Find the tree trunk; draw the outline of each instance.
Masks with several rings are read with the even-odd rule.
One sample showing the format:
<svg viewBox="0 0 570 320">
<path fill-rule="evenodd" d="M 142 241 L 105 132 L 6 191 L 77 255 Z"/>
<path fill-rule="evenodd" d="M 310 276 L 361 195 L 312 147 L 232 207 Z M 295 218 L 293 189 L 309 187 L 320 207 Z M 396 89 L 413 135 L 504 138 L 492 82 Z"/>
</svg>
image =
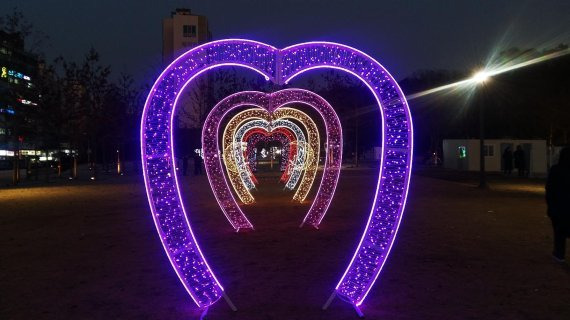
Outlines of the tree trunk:
<svg viewBox="0 0 570 320">
<path fill-rule="evenodd" d="M 72 172 L 72 177 L 73 179 L 77 179 L 78 178 L 77 157 L 74 153 L 73 157 Z"/>
<path fill-rule="evenodd" d="M 62 162 L 61 157 L 62 159 L 62 154 L 61 150 L 58 149 L 58 175 L 57 173 L 58 178 L 61 178 L 62 174 Z"/>
<path fill-rule="evenodd" d="M 49 150 L 46 149 L 46 161 L 48 164 L 47 168 L 46 169 L 46 182 L 49 182 L 50 180 L 50 174 L 51 168 L 49 164 Z"/>
</svg>

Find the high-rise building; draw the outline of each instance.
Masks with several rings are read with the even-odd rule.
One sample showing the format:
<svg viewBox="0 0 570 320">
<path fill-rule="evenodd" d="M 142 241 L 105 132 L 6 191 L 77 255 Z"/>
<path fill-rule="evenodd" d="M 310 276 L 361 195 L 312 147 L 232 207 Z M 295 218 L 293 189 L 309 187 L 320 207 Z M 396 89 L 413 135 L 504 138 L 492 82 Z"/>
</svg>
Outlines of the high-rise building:
<svg viewBox="0 0 570 320">
<path fill-rule="evenodd" d="M 163 33 L 163 64 L 168 64 L 185 51 L 193 47 L 211 40 L 211 35 L 208 26 L 207 18 L 204 16 L 192 14 L 190 9 L 179 8 L 171 13 L 171 17 L 163 19 L 163 23 L 162 27 Z"/>
<path fill-rule="evenodd" d="M 27 116 L 38 107 L 38 98 L 35 88 L 34 82 L 38 72 L 38 61 L 35 55 L 24 50 L 24 41 L 19 33 L 7 33 L 0 30 L 0 169 L 9 165 L 16 149 L 34 146 L 29 136 L 23 134 L 30 133 L 35 128 L 28 128 L 33 124 Z"/>
</svg>

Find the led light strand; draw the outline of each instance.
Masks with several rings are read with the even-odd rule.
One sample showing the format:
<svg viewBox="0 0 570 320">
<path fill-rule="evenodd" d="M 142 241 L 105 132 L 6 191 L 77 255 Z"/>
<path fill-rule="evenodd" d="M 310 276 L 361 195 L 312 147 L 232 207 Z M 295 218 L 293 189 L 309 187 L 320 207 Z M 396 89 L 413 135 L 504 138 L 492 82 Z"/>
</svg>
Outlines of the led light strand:
<svg viewBox="0 0 570 320">
<path fill-rule="evenodd" d="M 227 171 L 230 180 L 235 187 L 241 181 L 246 188 L 239 188 L 236 192 L 241 199 L 254 199 L 249 190 L 255 187 L 249 176 L 246 163 L 243 154 L 241 143 L 243 137 L 246 132 L 252 128 L 263 128 L 270 132 L 277 128 L 282 127 L 290 129 L 294 132 L 297 141 L 305 142 L 305 136 L 301 129 L 295 124 L 293 122 L 285 120 L 278 120 L 271 122 L 271 123 L 265 120 L 252 120 L 241 126 L 234 135 L 234 142 L 230 145 L 232 148 L 233 157 L 227 157 L 225 161 L 230 161 L 234 160 L 238 169 L 237 172 Z M 294 181 L 293 188 L 301 174 L 303 169 L 303 165 L 306 160 L 306 152 L 305 148 L 299 148 L 298 156 L 296 158 L 295 164 L 296 168 L 289 181 Z M 227 162 L 225 167 L 228 167 Z M 243 192 L 245 194 L 239 194 Z"/>
<path fill-rule="evenodd" d="M 145 103 L 141 123 L 141 157 L 146 190 L 152 215 L 166 253 L 181 281 L 192 298 L 200 307 L 205 308 L 224 296 L 223 289 L 205 260 L 193 234 L 181 199 L 174 164 L 172 130 L 172 121 L 178 98 L 184 89 L 195 77 L 213 68 L 223 66 L 238 66 L 256 71 L 268 80 L 278 84 L 286 83 L 308 70 L 319 68 L 330 68 L 344 71 L 355 76 L 365 83 L 376 99 L 382 118 L 382 153 L 376 193 L 365 229 L 351 261 L 334 291 L 357 308 L 363 302 L 381 271 L 393 245 L 400 224 L 408 193 L 413 151 L 413 127 L 408 104 L 396 81 L 377 61 L 359 50 L 340 44 L 325 42 L 313 42 L 296 45 L 280 50 L 262 43 L 248 40 L 232 39 L 217 41 L 196 47 L 182 55 L 166 68 L 154 84 Z M 236 229 L 253 227 L 239 208 L 223 177 L 218 149 L 213 147 L 213 153 L 204 153 L 205 161 L 216 159 L 220 167 L 207 169 L 208 176 L 214 188 L 214 193 L 225 215 Z M 210 113 L 203 130 L 203 144 L 213 144 L 212 136 L 217 137 L 217 128 L 224 113 L 243 103 L 251 106 L 251 100 L 255 100 L 270 111 L 281 105 L 279 98 L 291 103 L 291 98 L 284 98 L 288 94 L 269 94 L 253 93 L 244 95 L 227 104 L 225 111 Z M 324 216 L 312 215 L 303 220 L 317 226 Z M 320 192 L 329 185 L 323 178 L 312 208 L 317 203 Z M 337 147 L 327 137 L 327 146 Z M 329 151 L 333 162 L 338 159 Z"/>
<path fill-rule="evenodd" d="M 262 141 L 268 141 L 272 139 L 276 140 L 281 143 L 283 151 L 280 158 L 285 160 L 280 161 L 280 169 L 283 173 L 279 181 L 286 181 L 289 179 L 289 175 L 287 171 L 289 166 L 289 161 L 293 161 L 297 153 L 290 152 L 291 144 L 296 141 L 296 137 L 291 131 L 286 128 L 281 127 L 268 132 L 264 129 L 258 128 L 254 128 L 247 131 L 242 138 L 242 143 L 246 143 L 246 149 L 244 153 L 244 156 L 247 160 L 249 171 L 250 171 L 252 180 L 256 178 L 253 173 L 256 166 L 254 149 L 256 144 Z"/>
<path fill-rule="evenodd" d="M 161 74 L 152 87 L 146 100 L 141 119 L 141 158 L 146 192 L 153 218 L 165 251 L 177 275 L 191 297 L 199 307 L 206 308 L 224 296 L 224 290 L 208 265 L 194 236 L 181 199 L 175 168 L 175 158 L 173 154 L 172 123 L 176 104 L 180 91 L 197 76 L 213 67 L 231 65 L 246 67 L 262 74 L 266 79 L 274 81 L 276 73 L 275 66 L 277 49 L 259 42 L 244 40 L 222 40 L 198 46 L 182 55 L 169 65 Z M 231 214 L 238 226 L 252 227 L 241 211 L 224 211 Z"/>
<path fill-rule="evenodd" d="M 310 190 L 315 177 L 318 164 L 320 143 L 320 139 L 317 127 L 313 120 L 305 113 L 296 109 L 290 108 L 278 108 L 271 116 L 275 123 L 282 118 L 289 118 L 298 121 L 305 127 L 308 134 L 307 144 L 307 148 L 301 148 L 290 177 L 286 185 L 287 189 L 293 190 L 303 170 L 306 171 L 295 194 L 293 199 L 300 202 L 304 201 Z M 235 136 L 233 143 L 239 170 L 238 170 L 247 189 L 251 190 L 254 186 L 253 182 L 244 173 L 246 170 L 244 160 L 240 159 L 241 142 L 241 138 L 246 131 L 245 129 L 240 133 L 233 134 L 234 128 L 242 124 L 247 118 L 263 116 L 256 110 L 251 112 L 247 110 L 237 114 L 228 124 L 224 133 L 224 150 L 226 150 L 230 137 Z M 252 199 L 251 195 L 241 195 L 242 190 L 236 190 L 240 199 Z M 227 172 L 235 188 L 234 181 L 238 179 L 233 177 L 233 173 Z M 296 135 L 303 134 L 298 130 L 292 128 Z M 296 139 L 303 145 L 305 139 Z M 228 167 L 227 161 L 232 160 L 228 157 L 226 159 L 226 167 Z M 247 127 L 243 124 L 242 128 Z M 278 127 L 274 124 L 273 127 Z"/>
<path fill-rule="evenodd" d="M 245 156 L 248 162 L 250 172 L 252 172 L 252 179 L 256 180 L 253 172 L 257 172 L 256 153 L 256 144 L 263 141 L 268 142 L 269 138 L 275 136 L 282 146 L 282 151 L 280 165 L 280 169 L 283 173 L 280 179 L 281 182 L 286 182 L 289 177 L 289 164 L 295 156 L 294 150 L 292 150 L 292 144 L 295 140 L 294 134 L 285 128 L 278 128 L 269 134 L 264 130 L 260 129 L 250 130 L 244 136 L 243 140 L 246 144 Z"/>
<path fill-rule="evenodd" d="M 400 224 L 408 193 L 413 151 L 413 128 L 410 112 L 405 97 L 394 78 L 375 60 L 361 51 L 341 44 L 323 42 L 310 42 L 285 48 L 280 51 L 281 63 L 279 81 L 286 83 L 306 71 L 319 68 L 330 68 L 344 71 L 357 77 L 370 89 L 376 99 L 382 118 L 382 153 L 376 193 L 363 235 L 348 267 L 335 288 L 335 292 L 356 307 L 361 305 L 381 271 L 392 247 Z"/>
<path fill-rule="evenodd" d="M 243 158 L 241 144 L 243 134 L 248 131 L 245 130 L 236 136 L 236 130 L 250 119 L 265 119 L 265 126 L 267 126 L 272 117 L 269 112 L 261 109 L 247 109 L 237 114 L 229 121 L 224 130 L 223 137 L 224 162 L 226 166 L 226 172 L 233 188 L 240 199 L 244 204 L 254 203 L 254 199 L 249 190 L 254 188 L 255 186 L 247 171 L 247 167 Z M 303 167 L 302 165 L 305 160 L 304 149 L 303 153 L 299 153 L 298 162 L 299 162 L 289 180 L 290 184 L 287 186 L 291 189 L 295 186 L 302 172 Z M 294 132 L 298 140 L 301 135 L 303 142 L 305 139 L 303 132 L 295 125 L 291 123 L 284 123 L 284 126 L 295 126 L 290 128 Z M 259 127 L 264 127 L 260 123 Z"/>
<path fill-rule="evenodd" d="M 342 134 L 339 120 L 333 108 L 321 97 L 307 90 L 295 89 L 287 89 L 269 94 L 247 91 L 234 94 L 227 97 L 216 105 L 210 112 L 206 120 L 203 131 L 203 147 L 205 156 L 212 153 L 213 157 L 205 157 L 206 170 L 214 193 L 224 213 L 227 208 L 240 210 L 228 185 L 223 178 L 221 158 L 214 158 L 219 154 L 218 139 L 218 130 L 213 129 L 220 123 L 225 115 L 236 107 L 251 106 L 267 109 L 270 113 L 289 104 L 304 104 L 312 107 L 319 112 L 325 121 L 328 148 L 321 182 L 314 200 L 303 222 L 317 227 L 327 211 L 335 190 L 340 170 L 342 143 Z M 226 213 L 229 221 L 235 226 L 235 221 L 231 220 L 232 216 Z"/>
<path fill-rule="evenodd" d="M 305 127 L 308 134 L 307 145 L 308 152 L 304 166 L 305 171 L 304 176 L 292 200 L 303 202 L 309 193 L 315 178 L 319 160 L 320 138 L 316 124 L 307 114 L 299 110 L 291 108 L 279 108 L 273 112 L 274 118 L 280 119 L 283 118 L 288 118 L 296 120 L 302 123 Z M 294 185 L 293 186 L 290 179 L 285 188 L 293 189 Z M 293 170 L 292 176 L 298 171 Z"/>
</svg>

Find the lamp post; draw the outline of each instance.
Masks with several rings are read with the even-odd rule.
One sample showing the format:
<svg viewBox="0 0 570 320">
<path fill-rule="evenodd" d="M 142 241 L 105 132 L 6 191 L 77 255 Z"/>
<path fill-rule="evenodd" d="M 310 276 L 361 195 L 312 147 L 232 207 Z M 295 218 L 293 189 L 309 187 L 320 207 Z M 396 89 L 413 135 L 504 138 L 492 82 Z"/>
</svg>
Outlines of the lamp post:
<svg viewBox="0 0 570 320">
<path fill-rule="evenodd" d="M 485 134 L 485 123 L 484 108 L 485 110 L 484 101 L 479 103 L 479 131 L 480 161 L 479 187 L 486 190 L 488 187 L 486 180 L 485 163 L 484 144 Z M 478 86 L 484 84 L 488 80 L 489 76 L 485 71 L 480 71 L 475 73 L 472 79 L 476 84 Z"/>
</svg>

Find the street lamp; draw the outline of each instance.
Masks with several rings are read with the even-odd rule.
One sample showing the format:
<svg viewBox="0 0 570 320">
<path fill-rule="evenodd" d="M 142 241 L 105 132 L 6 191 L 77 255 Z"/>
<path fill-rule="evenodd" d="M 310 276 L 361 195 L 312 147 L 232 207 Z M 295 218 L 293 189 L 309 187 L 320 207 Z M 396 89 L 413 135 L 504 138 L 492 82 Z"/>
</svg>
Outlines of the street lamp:
<svg viewBox="0 0 570 320">
<path fill-rule="evenodd" d="M 472 80 L 476 83 L 478 84 L 486 82 L 489 79 L 490 75 L 485 71 L 478 71 L 472 76 Z"/>
<path fill-rule="evenodd" d="M 486 180 L 485 164 L 484 145 L 485 130 L 484 115 L 484 103 L 479 102 L 479 129 L 480 151 L 480 167 L 479 184 L 479 188 L 485 189 L 489 187 L 488 186 Z M 490 75 L 483 70 L 477 72 L 472 76 L 471 80 L 478 86 L 483 84 L 489 79 Z"/>
</svg>

